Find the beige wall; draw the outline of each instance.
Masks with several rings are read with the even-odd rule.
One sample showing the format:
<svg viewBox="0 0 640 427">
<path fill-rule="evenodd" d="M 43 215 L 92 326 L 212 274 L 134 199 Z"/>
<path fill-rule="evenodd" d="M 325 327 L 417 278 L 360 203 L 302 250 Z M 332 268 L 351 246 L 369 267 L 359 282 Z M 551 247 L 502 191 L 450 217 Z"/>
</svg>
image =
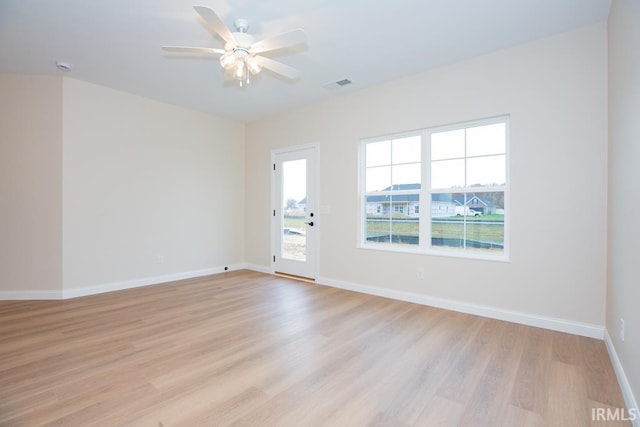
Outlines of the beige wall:
<svg viewBox="0 0 640 427">
<path fill-rule="evenodd" d="M 2 105 L 13 113 L 2 114 L 4 136 L 25 139 L 31 143 L 53 140 L 33 173 L 26 148 L 3 143 L 3 163 L 13 156 L 24 160 L 3 168 L 3 199 L 19 201 L 1 212 L 6 217 L 1 261 L 15 270 L 3 269 L 2 290 L 73 290 L 200 270 L 242 262 L 268 267 L 271 253 L 269 238 L 269 158 L 271 149 L 318 141 L 320 145 L 321 203 L 332 210 L 321 217 L 320 277 L 598 325 L 604 324 L 606 265 L 607 99 L 606 26 L 602 24 L 490 54 L 356 92 L 246 125 L 226 120 L 71 79 L 2 76 L 3 91 L 18 101 Z M 503 263 L 357 249 L 357 148 L 360 138 L 498 115 L 511 114 L 511 262 Z M 48 252 L 44 267 L 33 260 L 33 253 Z M 424 281 L 414 279 L 417 267 L 426 269 Z M 16 176 L 26 181 L 26 192 L 13 183 Z M 8 121 L 20 106 L 26 113 Z M 25 125 L 24 117 L 32 117 L 37 126 Z M 48 244 L 39 244 L 45 234 Z"/>
<path fill-rule="evenodd" d="M 62 99 L 62 79 L 55 77 L 40 77 L 9 75 L 0 75 L 0 291 L 7 297 L 12 297 L 12 292 L 35 293 L 34 297 L 59 296 L 62 286 L 62 119 L 61 113 Z"/>
<path fill-rule="evenodd" d="M 607 328 L 636 399 L 640 390 L 640 277 L 638 273 L 638 260 L 640 236 L 640 229 L 637 222 L 640 217 L 640 24 L 640 3 L 636 0 L 614 0 L 609 18 L 608 32 L 609 48 L 609 150 L 608 275 L 607 300 Z M 625 341 L 620 340 L 620 318 L 625 320 Z"/>
<path fill-rule="evenodd" d="M 64 79 L 64 159 L 63 196 L 64 290 L 102 286 L 139 279 L 198 271 L 242 262 L 244 253 L 244 124 L 217 118 L 211 115 L 166 104 L 72 79 Z"/>
<path fill-rule="evenodd" d="M 604 326 L 606 265 L 607 87 L 606 24 L 600 24 L 494 53 L 345 95 L 247 125 L 247 210 L 255 214 L 246 220 L 246 259 L 250 263 L 266 267 L 270 266 L 269 217 L 269 158 L 271 149 L 317 141 L 320 145 L 320 204 L 330 208 L 330 213 L 319 217 L 321 227 L 319 276 L 324 279 L 348 282 Z M 511 262 L 504 263 L 357 249 L 357 146 L 361 138 L 503 114 L 511 114 Z M 415 279 L 418 266 L 426 270 L 425 280 Z"/>
</svg>

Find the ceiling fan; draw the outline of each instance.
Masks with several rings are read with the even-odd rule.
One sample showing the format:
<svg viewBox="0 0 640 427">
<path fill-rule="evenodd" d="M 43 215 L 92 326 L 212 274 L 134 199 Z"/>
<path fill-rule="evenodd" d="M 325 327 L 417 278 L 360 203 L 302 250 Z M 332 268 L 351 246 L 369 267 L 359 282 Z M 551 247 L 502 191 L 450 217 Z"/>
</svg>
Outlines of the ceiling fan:
<svg viewBox="0 0 640 427">
<path fill-rule="evenodd" d="M 163 46 L 164 51 L 187 53 L 200 53 L 221 55 L 219 60 L 222 67 L 232 73 L 234 79 L 240 81 L 240 87 L 244 83 L 248 84 L 250 75 L 258 74 L 264 68 L 290 79 L 297 79 L 300 75 L 299 70 L 264 56 L 260 54 L 267 52 L 306 43 L 306 33 L 301 29 L 297 29 L 264 39 L 256 42 L 253 36 L 247 33 L 248 21 L 244 19 L 237 19 L 234 23 L 236 31 L 232 32 L 212 9 L 204 6 L 193 6 L 196 11 L 206 23 L 211 32 L 221 37 L 225 42 L 224 49 L 202 47 L 180 46 Z"/>
</svg>

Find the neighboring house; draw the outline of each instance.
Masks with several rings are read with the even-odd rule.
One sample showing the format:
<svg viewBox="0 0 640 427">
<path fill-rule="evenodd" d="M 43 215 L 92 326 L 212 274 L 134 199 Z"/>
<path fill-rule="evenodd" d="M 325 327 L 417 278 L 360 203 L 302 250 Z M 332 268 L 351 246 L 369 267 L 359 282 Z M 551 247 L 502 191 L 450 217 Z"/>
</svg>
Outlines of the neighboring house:
<svg viewBox="0 0 640 427">
<path fill-rule="evenodd" d="M 464 204 L 469 208 L 474 211 L 482 213 L 483 215 L 492 214 L 496 214 L 496 206 L 493 202 L 483 199 L 476 195 L 474 195 Z M 462 197 L 456 197 L 456 203 L 461 206 L 462 204 Z"/>
<path fill-rule="evenodd" d="M 297 206 L 300 211 L 305 212 L 306 212 L 307 201 L 305 196 L 305 198 L 304 198 L 298 202 L 297 201 Z"/>
<path fill-rule="evenodd" d="M 399 216 L 418 217 L 420 211 L 419 194 L 401 194 L 392 196 L 387 195 L 373 196 L 368 196 L 366 203 L 366 211 L 367 215 L 376 215 L 387 216 L 391 214 L 395 216 Z M 382 191 L 393 191 L 420 190 L 420 184 L 398 184 L 386 188 Z"/>
<path fill-rule="evenodd" d="M 460 207 L 464 206 L 468 209 L 484 214 L 482 215 L 498 213 L 495 204 L 476 195 L 471 196 L 465 204 L 463 194 L 440 193 L 432 194 L 431 209 L 431 217 L 448 217 L 457 215 L 460 211 Z M 379 215 L 382 216 L 387 216 L 392 213 L 398 216 L 402 216 L 415 217 L 419 216 L 419 194 L 399 194 L 392 197 L 388 195 L 372 196 L 368 196 L 366 202 L 366 215 L 371 216 Z M 395 191 L 420 190 L 420 184 L 401 184 L 388 187 L 382 191 Z"/>
<path fill-rule="evenodd" d="M 451 194 L 446 194 L 432 194 L 431 213 L 432 218 L 441 217 L 448 217 L 455 216 L 458 212 L 457 208 L 462 205 L 458 201 L 451 197 Z"/>
</svg>

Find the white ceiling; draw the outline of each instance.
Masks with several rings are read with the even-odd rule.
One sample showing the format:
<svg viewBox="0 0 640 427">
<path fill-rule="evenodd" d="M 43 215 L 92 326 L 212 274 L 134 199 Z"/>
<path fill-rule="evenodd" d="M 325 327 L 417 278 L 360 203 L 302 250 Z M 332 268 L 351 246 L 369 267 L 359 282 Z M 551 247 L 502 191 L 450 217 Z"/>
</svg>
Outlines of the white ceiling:
<svg viewBox="0 0 640 427">
<path fill-rule="evenodd" d="M 199 0 L 195 3 L 184 0 L 0 0 L 0 73 L 61 74 L 54 65 L 58 59 L 74 65 L 68 76 L 128 92 L 242 121 L 249 121 L 326 98 L 411 74 L 433 67 L 606 20 L 612 0 Z M 302 71 L 301 79 L 292 82 L 281 79 L 266 71 L 253 78 L 251 84 L 242 88 L 225 82 L 217 58 L 192 55 L 188 58 L 162 53 L 161 45 L 223 46 L 223 42 L 206 31 L 193 7 L 194 3 L 211 7 L 231 29 L 235 19 L 241 17 L 250 20 L 249 32 L 260 38 L 303 27 L 308 37 L 308 44 L 300 49 L 274 52 L 269 56 Z M 345 78 L 352 80 L 354 84 L 329 91 L 322 85 Z"/>
</svg>

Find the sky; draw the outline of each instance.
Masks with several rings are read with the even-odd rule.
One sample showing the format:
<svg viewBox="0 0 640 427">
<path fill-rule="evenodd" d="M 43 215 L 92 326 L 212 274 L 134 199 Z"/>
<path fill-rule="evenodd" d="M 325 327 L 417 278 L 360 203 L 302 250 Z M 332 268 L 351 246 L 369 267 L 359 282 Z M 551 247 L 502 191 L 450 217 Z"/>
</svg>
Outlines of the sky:
<svg viewBox="0 0 640 427">
<path fill-rule="evenodd" d="M 283 182 L 283 205 L 286 205 L 286 200 L 293 199 L 298 202 L 306 197 L 306 159 L 298 159 L 300 160 L 287 161 L 283 162 L 282 166 L 283 168 L 283 174 L 282 178 Z"/>
<path fill-rule="evenodd" d="M 431 151 L 427 157 L 431 159 L 431 187 L 437 189 L 459 188 L 468 185 L 489 185 L 506 183 L 506 131 L 504 123 L 493 124 L 441 132 L 431 133 Z M 420 134 L 407 137 L 366 144 L 366 191 L 380 191 L 391 185 L 421 183 L 422 138 Z"/>
</svg>

